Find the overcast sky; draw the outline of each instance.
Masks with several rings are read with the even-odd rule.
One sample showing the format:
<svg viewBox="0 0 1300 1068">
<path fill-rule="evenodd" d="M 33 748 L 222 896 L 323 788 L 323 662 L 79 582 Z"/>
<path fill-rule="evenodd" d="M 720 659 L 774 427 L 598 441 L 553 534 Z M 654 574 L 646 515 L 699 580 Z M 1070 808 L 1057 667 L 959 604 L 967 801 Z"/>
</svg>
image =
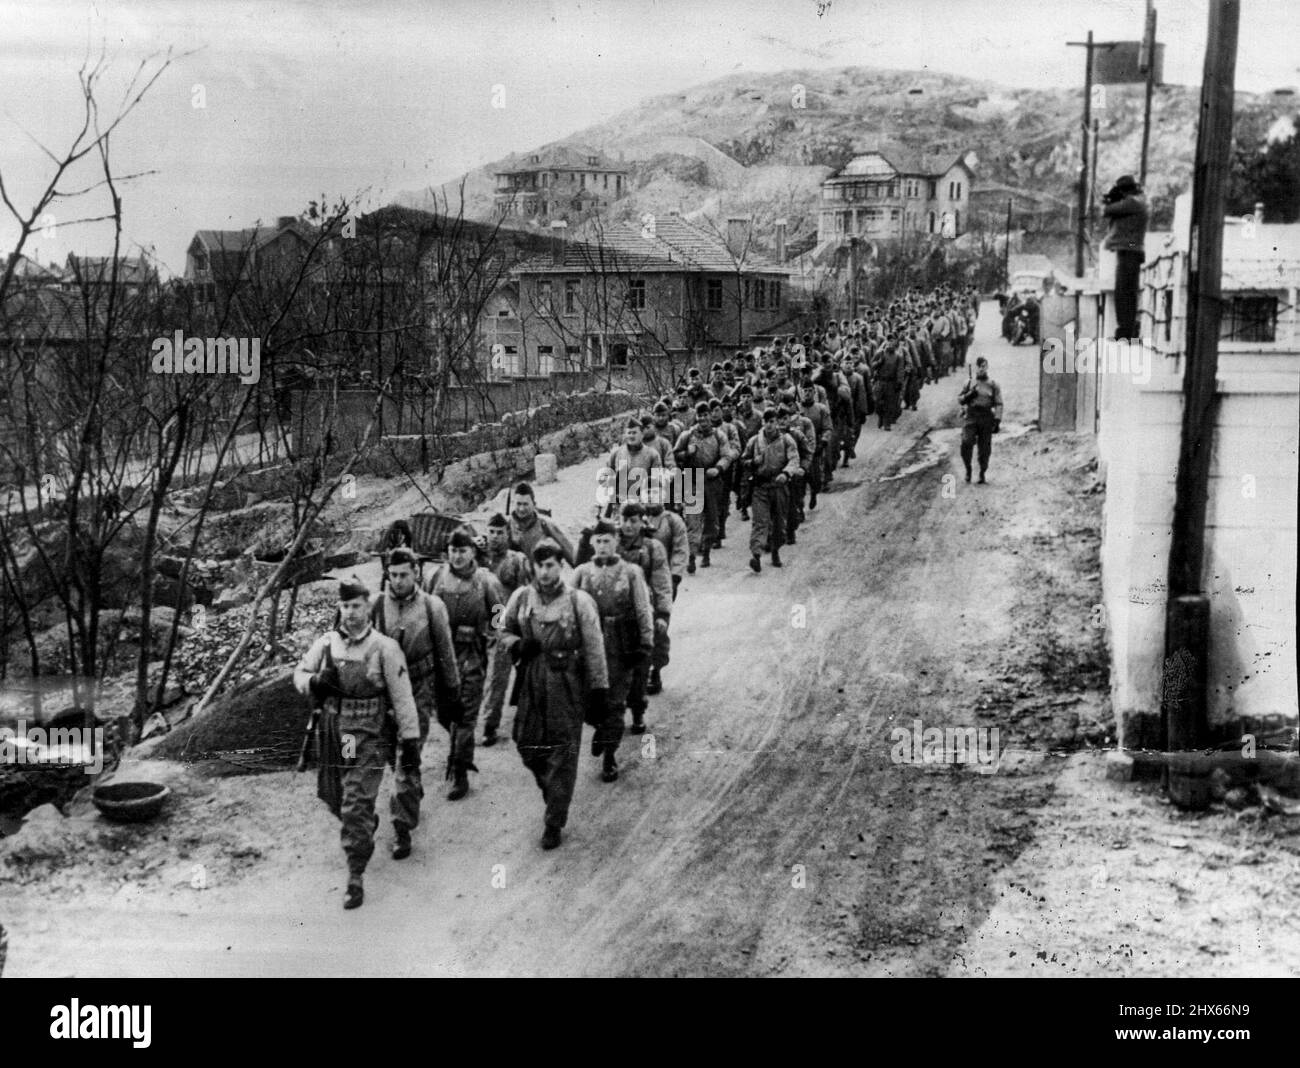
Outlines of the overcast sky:
<svg viewBox="0 0 1300 1068">
<path fill-rule="evenodd" d="M 198 228 L 235 228 L 299 211 L 315 196 L 369 192 L 368 207 L 519 150 L 560 138 L 657 94 L 687 87 L 739 70 L 768 71 L 853 65 L 936 70 L 1034 88 L 1082 84 L 1083 51 L 1064 46 L 1093 30 L 1098 40 L 1140 38 L 1144 0 L 613 0 L 412 0 L 234 0 L 0 1 L 0 173 L 20 207 L 27 207 L 50 164 L 32 138 L 55 150 L 67 143 L 79 120 L 76 72 L 88 49 L 106 46 L 113 64 L 109 82 L 118 94 L 135 65 L 153 51 L 195 52 L 168 70 L 112 144 L 119 172 L 157 171 L 122 187 L 128 241 L 155 249 L 169 269 L 183 271 L 185 245 Z M 1243 0 L 1237 88 L 1258 91 L 1300 84 L 1300 1 Z M 1167 82 L 1198 85 L 1205 52 L 1206 0 L 1163 0 L 1157 3 Z M 38 259 L 62 261 L 68 251 L 106 252 L 110 238 L 101 227 L 61 225 L 77 213 L 65 207 L 55 212 L 56 233 L 35 244 Z M 0 249 L 11 249 L 17 231 L 8 217 L 0 219 Z M 492 86 L 505 85 L 505 108 L 491 107 Z M 193 107 L 195 86 L 202 86 L 206 107 Z"/>
</svg>

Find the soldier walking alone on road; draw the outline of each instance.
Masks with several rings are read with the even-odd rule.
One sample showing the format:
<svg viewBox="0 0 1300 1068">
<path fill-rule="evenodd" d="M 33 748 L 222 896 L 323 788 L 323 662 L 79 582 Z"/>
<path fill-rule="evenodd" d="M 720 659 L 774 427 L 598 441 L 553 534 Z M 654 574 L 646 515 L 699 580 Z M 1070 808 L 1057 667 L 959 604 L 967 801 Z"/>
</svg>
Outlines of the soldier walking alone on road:
<svg viewBox="0 0 1300 1068">
<path fill-rule="evenodd" d="M 603 520 L 597 523 L 592 533 L 594 558 L 576 568 L 573 589 L 585 592 L 595 601 L 602 629 L 608 681 L 606 717 L 593 734 L 592 754 L 603 757 L 602 780 L 613 783 L 618 777 L 616 752 L 623 735 L 629 692 L 634 677 L 650 659 L 653 650 L 654 630 L 649 593 L 639 567 L 620 558 L 615 551 L 618 532 L 613 523 Z"/>
<path fill-rule="evenodd" d="M 992 434 L 998 432 L 1003 411 L 1003 404 L 1000 386 L 989 377 L 987 358 L 979 357 L 976 361 L 975 378 L 960 392 L 959 403 L 966 409 L 961 446 L 961 453 L 967 482 L 971 481 L 972 470 L 971 465 L 973 448 L 978 444 L 979 483 L 984 485 L 986 470 L 990 459 Z"/>
<path fill-rule="evenodd" d="M 553 849 L 561 843 L 576 780 L 584 720 L 594 726 L 602 725 L 608 713 L 608 680 L 603 637 L 596 605 L 588 593 L 569 588 L 562 580 L 562 552 L 557 544 L 545 538 L 533 549 L 534 580 L 512 594 L 502 617 L 502 643 L 516 665 L 515 703 L 518 707 L 512 734 L 524 765 L 532 772 L 545 800 L 544 849 Z"/>
<path fill-rule="evenodd" d="M 396 722 L 396 745 L 405 774 L 418 774 L 420 762 L 420 735 L 419 718 L 404 656 L 396 641 L 377 632 L 370 623 L 370 591 L 354 577 L 339 584 L 339 627 L 318 638 L 301 658 L 293 677 L 295 688 L 320 702 L 322 714 L 318 725 L 317 746 L 319 765 L 318 794 L 341 820 L 341 839 L 349 870 L 344 908 L 360 907 L 364 899 L 363 874 L 374 849 L 374 833 L 380 820 L 374 809 L 385 765 L 394 763 L 394 737 L 384 722 L 391 713 Z"/>
<path fill-rule="evenodd" d="M 442 601 L 419 589 L 416 574 L 418 563 L 415 554 L 408 548 L 396 548 L 389 554 L 387 591 L 375 600 L 370 619 L 380 634 L 395 638 L 404 654 L 419 721 L 421 749 L 427 739 L 431 718 L 435 713 L 441 725 L 450 731 L 462 717 L 459 676 L 447 612 Z M 419 769 L 398 764 L 390 806 L 396 836 L 392 851 L 393 859 L 402 860 L 411 853 L 411 831 L 418 825 L 420 804 L 424 795 Z"/>
<path fill-rule="evenodd" d="M 460 694 L 464 715 L 451 729 L 451 743 L 447 776 L 455 781 L 447 799 L 459 800 L 469 792 L 468 771 L 477 769 L 473 762 L 477 717 L 482 702 L 487 674 L 488 644 L 491 628 L 507 598 L 500 583 L 489 569 L 477 566 L 474 538 L 463 528 L 452 533 L 447 546 L 448 563 L 437 570 L 428 581 L 426 590 L 442 600 L 447 609 L 460 679 Z"/>
</svg>

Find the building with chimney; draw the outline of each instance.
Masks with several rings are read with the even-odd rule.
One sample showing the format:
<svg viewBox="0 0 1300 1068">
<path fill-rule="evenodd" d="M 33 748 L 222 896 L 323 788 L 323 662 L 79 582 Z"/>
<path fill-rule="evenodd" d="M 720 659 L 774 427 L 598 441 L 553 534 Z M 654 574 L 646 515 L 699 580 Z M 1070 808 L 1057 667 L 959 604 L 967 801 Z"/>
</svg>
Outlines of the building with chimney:
<svg viewBox="0 0 1300 1068">
<path fill-rule="evenodd" d="M 552 223 L 553 244 L 549 255 L 530 258 L 517 266 L 485 317 L 484 334 L 492 346 L 492 376 L 496 379 L 591 371 L 624 372 L 643 362 L 730 356 L 753 337 L 769 334 L 789 321 L 787 282 L 789 271 L 755 252 L 750 217 L 734 216 L 719 228 L 694 223 L 672 213 L 637 221 L 591 227 L 581 236 L 569 240 L 564 222 Z"/>
<path fill-rule="evenodd" d="M 833 245 L 855 236 L 872 241 L 898 240 L 908 233 L 937 238 L 957 238 L 969 228 L 970 202 L 976 159 L 972 152 L 942 156 L 917 154 L 901 148 L 888 147 L 860 154 L 822 183 L 818 231 L 819 246 Z"/>
<path fill-rule="evenodd" d="M 529 220 L 543 224 L 556 220 L 574 223 L 590 217 L 624 195 L 628 186 L 628 169 L 623 163 L 612 161 L 601 152 L 586 147 L 560 145 L 527 155 L 520 161 L 496 173 L 494 204 L 498 216 L 518 221 Z"/>
</svg>

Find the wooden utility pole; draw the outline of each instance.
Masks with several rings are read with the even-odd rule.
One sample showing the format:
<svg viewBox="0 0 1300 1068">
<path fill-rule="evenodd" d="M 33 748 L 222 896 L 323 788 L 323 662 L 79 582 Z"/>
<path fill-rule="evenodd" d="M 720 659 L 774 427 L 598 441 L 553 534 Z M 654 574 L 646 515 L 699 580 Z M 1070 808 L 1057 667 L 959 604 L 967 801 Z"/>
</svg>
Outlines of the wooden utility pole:
<svg viewBox="0 0 1300 1068">
<path fill-rule="evenodd" d="M 1191 750 L 1203 744 L 1207 732 L 1205 679 L 1209 648 L 1209 600 L 1202 590 L 1208 484 L 1215 413 L 1224 212 L 1230 159 L 1240 0 L 1211 0 L 1193 181 L 1182 424 L 1169 561 L 1165 651 L 1167 674 L 1189 675 L 1199 684 L 1184 687 L 1181 696 L 1162 701 L 1162 720 L 1169 752 Z M 1180 801 L 1171 775 L 1170 792 Z M 1165 693 L 1179 690 L 1166 682 Z"/>
<path fill-rule="evenodd" d="M 1142 137 L 1139 184 L 1145 189 L 1146 182 L 1151 115 L 1156 63 L 1156 36 L 1157 14 L 1152 0 L 1147 0 L 1146 20 L 1143 43 L 1141 66 L 1146 75 L 1143 132 Z"/>
<path fill-rule="evenodd" d="M 1086 53 L 1083 121 L 1082 126 L 1082 152 L 1078 180 L 1075 256 L 1075 275 L 1081 277 L 1084 272 L 1084 250 L 1086 235 L 1088 184 L 1089 138 L 1091 122 L 1091 101 L 1094 41 L 1091 29 L 1085 42 L 1067 42 L 1069 46 L 1085 47 Z"/>
<path fill-rule="evenodd" d="M 1010 259 L 1010 236 L 1012 224 L 1012 198 L 1008 198 L 1006 224 L 1004 256 L 1004 288 L 1009 291 L 1011 279 L 1009 263 Z"/>
</svg>

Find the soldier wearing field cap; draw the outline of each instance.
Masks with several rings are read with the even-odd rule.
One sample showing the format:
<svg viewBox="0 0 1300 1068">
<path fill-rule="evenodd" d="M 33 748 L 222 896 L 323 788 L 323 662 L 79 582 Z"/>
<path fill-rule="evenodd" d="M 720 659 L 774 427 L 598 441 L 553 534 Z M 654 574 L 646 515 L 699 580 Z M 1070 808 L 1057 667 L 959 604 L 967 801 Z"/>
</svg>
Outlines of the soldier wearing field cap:
<svg viewBox="0 0 1300 1068">
<path fill-rule="evenodd" d="M 711 422 L 707 403 L 701 403 L 696 407 L 697 423 L 681 435 L 674 446 L 679 468 L 693 470 L 694 486 L 703 485 L 704 506 L 702 512 L 691 511 L 686 517 L 691 549 L 687 567 L 688 573 L 694 573 L 697 555 L 703 568 L 710 566 L 710 553 L 719 535 L 723 498 L 726 491 L 725 476 L 734 458 L 726 432 Z M 722 420 L 719 409 L 718 424 Z"/>
<path fill-rule="evenodd" d="M 411 549 L 399 547 L 389 553 L 387 591 L 374 600 L 370 620 L 380 633 L 396 639 L 405 657 L 420 725 L 420 746 L 424 745 L 433 717 L 448 731 L 464 717 L 460 699 L 460 681 L 447 612 L 441 600 L 419 589 L 417 575 L 420 563 Z M 397 765 L 390 809 L 395 831 L 393 859 L 403 860 L 412 852 L 411 831 L 418 825 L 420 804 L 425 794 L 419 770 Z"/>
<path fill-rule="evenodd" d="M 295 689 L 319 702 L 321 710 L 316 739 L 319 759 L 318 794 L 341 821 L 341 839 L 349 874 L 343 907 L 353 909 L 364 901 L 363 873 L 374 850 L 374 833 L 380 820 L 374 809 L 385 766 L 399 760 L 404 771 L 418 774 L 420 763 L 420 722 L 405 658 L 397 642 L 377 632 L 370 622 L 370 592 L 355 576 L 341 583 L 338 592 L 339 626 L 317 639 L 302 657 L 293 674 Z M 395 721 L 395 728 L 385 724 L 390 715 Z"/>
<path fill-rule="evenodd" d="M 794 439 L 780 429 L 777 412 L 769 410 L 763 414 L 763 430 L 749 441 L 743 463 L 753 483 L 752 497 L 753 519 L 750 538 L 751 568 L 755 573 L 761 572 L 761 553 L 770 550 L 772 566 L 782 567 L 779 550 L 784 541 L 788 524 L 789 484 L 801 471 L 799 451 Z"/>
<path fill-rule="evenodd" d="M 512 594 L 502 617 L 502 645 L 514 661 L 517 674 L 514 701 L 518 707 L 512 734 L 524 765 L 532 772 L 545 800 L 544 850 L 560 846 L 576 781 L 584 721 L 593 726 L 603 725 L 608 714 L 608 674 L 599 612 L 590 594 L 568 587 L 562 579 L 563 554 L 557 544 L 545 538 L 532 551 L 535 579 Z"/>
<path fill-rule="evenodd" d="M 532 580 L 532 563 L 521 552 L 509 548 L 509 523 L 503 514 L 497 513 L 488 521 L 486 537 L 486 565 L 498 579 L 507 598 L 513 591 Z M 493 626 L 489 641 L 489 653 L 487 675 L 481 712 L 485 732 L 481 744 L 488 748 L 496 744 L 508 688 L 511 665 L 499 644 L 499 627 Z"/>
<path fill-rule="evenodd" d="M 653 650 L 654 630 L 648 591 L 640 567 L 619 557 L 615 550 L 619 530 L 611 523 L 602 519 L 592 530 L 593 559 L 575 569 L 573 587 L 590 595 L 595 602 L 601 622 L 608 678 L 607 715 L 593 736 L 592 753 L 603 758 L 602 777 L 606 783 L 618 779 L 617 749 L 623 735 L 628 695 L 634 677 L 650 659 Z"/>
</svg>

